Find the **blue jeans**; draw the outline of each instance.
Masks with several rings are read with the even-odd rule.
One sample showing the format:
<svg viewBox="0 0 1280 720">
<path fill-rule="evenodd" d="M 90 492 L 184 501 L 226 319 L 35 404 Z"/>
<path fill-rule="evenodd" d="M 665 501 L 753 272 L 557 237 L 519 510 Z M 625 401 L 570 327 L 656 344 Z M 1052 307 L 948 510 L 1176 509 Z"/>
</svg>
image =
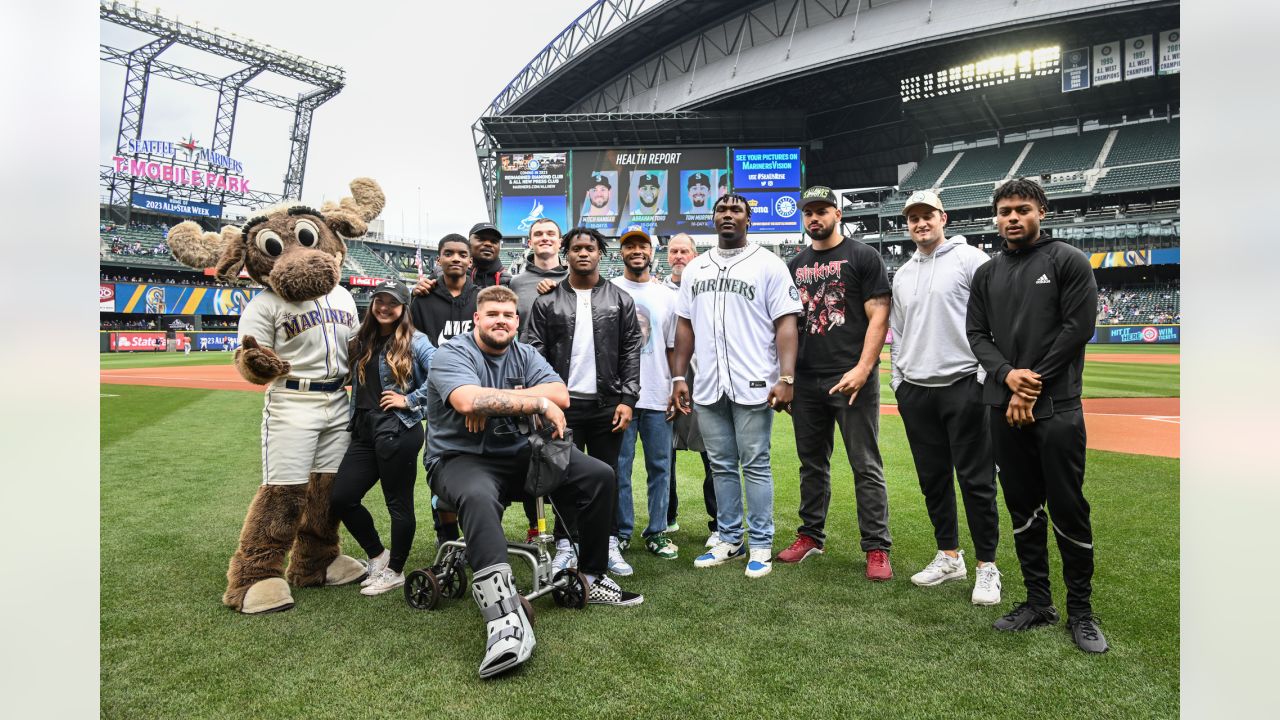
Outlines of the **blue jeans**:
<svg viewBox="0 0 1280 720">
<path fill-rule="evenodd" d="M 669 496 L 669 483 L 672 451 L 672 425 L 665 417 L 665 412 L 636 408 L 631 422 L 622 437 L 622 445 L 618 455 L 617 479 L 618 483 L 618 537 L 631 537 L 634 527 L 634 509 L 632 496 L 631 479 L 637 435 L 643 444 L 645 463 L 648 475 L 647 486 L 649 524 L 642 534 L 647 537 L 666 531 Z"/>
<path fill-rule="evenodd" d="M 741 543 L 743 532 L 743 490 L 745 485 L 747 527 L 749 546 L 754 549 L 771 549 L 774 532 L 773 513 L 773 482 L 770 463 L 770 438 L 774 411 L 764 403 L 754 406 L 737 404 L 723 396 L 712 405 L 697 405 L 697 417 L 712 470 L 717 502 L 717 524 L 721 541 L 736 544 Z M 741 481 L 738 470 L 741 465 Z"/>
</svg>

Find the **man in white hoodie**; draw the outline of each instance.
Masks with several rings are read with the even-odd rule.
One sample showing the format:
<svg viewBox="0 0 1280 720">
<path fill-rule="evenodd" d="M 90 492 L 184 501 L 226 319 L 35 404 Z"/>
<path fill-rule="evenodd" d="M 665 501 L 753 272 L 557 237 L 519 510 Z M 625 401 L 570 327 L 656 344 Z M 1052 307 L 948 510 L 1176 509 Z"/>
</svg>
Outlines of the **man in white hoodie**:
<svg viewBox="0 0 1280 720">
<path fill-rule="evenodd" d="M 891 386 L 895 393 L 937 543 L 938 553 L 924 569 L 910 578 L 919 587 L 967 578 L 967 569 L 959 546 L 953 472 L 958 480 L 978 564 L 977 579 L 970 599 L 974 604 L 991 605 L 1000 603 L 1000 575 L 994 561 L 999 536 L 995 470 L 982 388 L 985 373 L 969 346 L 966 331 L 966 315 L 972 277 L 979 266 L 988 261 L 987 255 L 960 236 L 945 238 L 946 213 L 937 194 L 922 190 L 909 197 L 903 211 L 916 251 L 894 276 L 890 322 L 893 340 L 891 347 Z"/>
</svg>

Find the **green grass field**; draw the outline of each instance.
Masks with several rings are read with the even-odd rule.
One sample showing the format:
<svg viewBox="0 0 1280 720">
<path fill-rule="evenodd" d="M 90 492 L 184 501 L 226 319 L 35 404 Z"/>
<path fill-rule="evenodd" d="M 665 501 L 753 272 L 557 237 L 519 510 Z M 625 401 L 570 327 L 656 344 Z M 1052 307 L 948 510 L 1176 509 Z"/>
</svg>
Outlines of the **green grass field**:
<svg viewBox="0 0 1280 720">
<path fill-rule="evenodd" d="M 100 370 L 154 367 L 176 367 L 222 365 L 231 365 L 233 361 L 233 352 L 193 352 L 189 355 L 174 352 L 149 353 L 145 352 L 128 352 L 124 353 L 100 353 Z"/>
<path fill-rule="evenodd" d="M 638 549 L 627 552 L 637 571 L 623 585 L 647 595 L 642 607 L 562 610 L 545 598 L 536 602 L 538 650 L 523 669 L 504 679 L 482 683 L 475 674 L 484 638 L 479 615 L 469 598 L 430 612 L 411 610 L 398 592 L 366 599 L 354 587 L 295 590 L 296 609 L 264 617 L 242 617 L 219 605 L 227 567 L 246 508 L 259 482 L 259 396 L 253 393 L 103 385 L 101 404 L 101 700 L 102 717 L 353 717 L 508 718 L 517 716 L 722 718 L 727 717 L 1172 717 L 1179 710 L 1179 462 L 1175 460 L 1090 451 L 1087 484 L 1098 551 L 1094 601 L 1113 649 L 1102 657 L 1076 651 L 1063 625 L 1008 637 L 988 626 L 1023 595 L 1004 504 L 999 562 L 1004 574 L 1004 605 L 994 609 L 969 605 L 970 582 L 916 589 L 907 578 L 933 556 L 932 534 L 898 417 L 883 416 L 881 441 L 890 496 L 896 579 L 879 585 L 865 581 L 854 521 L 852 479 L 841 448 L 835 451 L 828 554 L 755 581 L 744 578 L 741 564 L 696 571 L 691 565 L 706 534 L 697 456 L 681 453 L 679 561 L 661 561 Z M 798 503 L 797 468 L 789 419 L 781 415 L 774 429 L 776 552 L 792 540 Z M 434 551 L 425 483 L 418 483 L 419 534 L 408 566 L 428 565 Z M 384 534 L 390 526 L 376 490 L 367 502 Z M 512 536 L 522 534 L 523 514 L 511 511 L 506 522 Z M 1052 567 L 1056 599 L 1063 602 L 1057 556 Z M 637 493 L 637 526 L 644 521 L 643 491 Z M 344 548 L 361 555 L 344 530 Z"/>
</svg>

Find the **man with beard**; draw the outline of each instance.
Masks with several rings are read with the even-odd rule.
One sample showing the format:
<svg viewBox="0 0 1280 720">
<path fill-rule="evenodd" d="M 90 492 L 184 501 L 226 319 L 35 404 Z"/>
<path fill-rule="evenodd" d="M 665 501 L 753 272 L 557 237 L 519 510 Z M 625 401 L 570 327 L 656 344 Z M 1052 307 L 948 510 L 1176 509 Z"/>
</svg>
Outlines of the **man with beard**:
<svg viewBox="0 0 1280 720">
<path fill-rule="evenodd" d="M 592 185 L 587 191 L 587 207 L 584 215 L 591 216 L 611 216 L 616 214 L 610 207 L 612 196 L 612 188 L 609 178 L 603 174 L 597 173 L 591 176 Z"/>
<path fill-rule="evenodd" d="M 566 417 L 576 446 L 613 468 L 617 465 L 623 434 L 631 421 L 640 390 L 640 361 L 641 335 L 632 298 L 599 275 L 598 268 L 606 243 L 598 230 L 577 227 L 568 233 L 565 251 L 569 274 L 566 280 L 535 301 L 522 339 L 544 356 L 567 385 L 570 399 Z M 610 506 L 612 533 L 608 541 L 608 571 L 623 576 L 632 574 L 632 567 L 622 558 L 617 535 L 616 500 Z M 552 566 L 555 571 L 574 564 L 568 528 L 558 518 L 554 529 L 558 547 Z"/>
<path fill-rule="evenodd" d="M 637 190 L 638 205 L 632 213 L 633 218 L 643 217 L 650 218 L 662 212 L 661 205 L 662 194 L 660 181 L 656 173 L 649 172 L 642 175 L 638 181 Z"/>
<path fill-rule="evenodd" d="M 997 188 L 993 198 L 998 233 L 1005 239 L 1000 253 L 975 271 L 967 312 L 967 334 L 972 351 L 987 372 L 982 399 L 988 405 L 993 452 L 1014 529 L 1014 542 L 1028 599 L 993 624 L 998 631 L 1021 631 L 1057 623 L 1059 617 L 1051 599 L 1046 530 L 1050 519 L 1057 541 L 1067 593 L 1068 628 L 1081 651 L 1103 653 L 1109 647 L 1092 611 L 1091 600 L 1094 553 L 1089 504 L 1084 496 L 1086 433 L 1081 400 L 1085 348 L 1095 330 L 1097 287 L 1087 256 L 1039 230 L 1048 204 L 1040 184 L 1018 177 Z"/>
<path fill-rule="evenodd" d="M 643 444 L 647 478 L 648 524 L 643 533 L 646 549 L 663 559 L 677 559 L 679 549 L 667 534 L 669 481 L 672 447 L 672 427 L 665 414 L 670 387 L 670 353 L 675 341 L 675 293 L 661 284 L 653 282 L 649 270 L 653 257 L 652 242 L 643 230 L 631 230 L 619 239 L 626 274 L 611 281 L 634 299 L 642 334 L 640 357 L 640 390 L 633 419 L 624 432 L 617 467 L 619 495 L 618 529 L 621 547 L 629 543 L 634 527 L 634 510 L 631 481 L 637 436 Z"/>
<path fill-rule="evenodd" d="M 499 253 L 502 235 L 495 226 L 487 222 L 481 222 L 471 228 L 469 238 L 472 267 L 468 275 L 478 288 L 483 288 L 498 285 L 508 286 L 511 280 L 511 275 L 502 265 Z M 431 292 L 438 279 L 431 277 L 424 277 L 419 279 L 413 290 L 414 296 L 424 296 Z"/>
<path fill-rule="evenodd" d="M 890 325 L 894 337 L 891 349 L 892 383 L 936 541 L 936 555 L 925 568 L 911 577 L 913 583 L 924 588 L 967 578 L 967 568 L 959 544 L 954 483 L 959 482 L 978 567 L 970 602 L 983 606 L 1000 603 L 1000 574 L 994 563 L 999 536 L 995 469 L 981 388 L 985 374 L 969 346 L 964 325 L 973 273 L 989 259 L 983 251 L 967 244 L 963 235 L 945 239 L 947 216 L 937 195 L 927 190 L 911 194 L 902 210 L 916 251 L 894 276 Z"/>
<path fill-rule="evenodd" d="M 773 412 L 790 410 L 797 338 L 795 315 L 801 311 L 798 293 L 782 260 L 762 247 L 746 242 L 751 210 L 746 198 L 731 194 L 720 197 L 713 206 L 713 225 L 719 233 L 719 246 L 686 265 L 676 309 L 678 320 L 669 413 L 689 413 L 691 397 L 685 374 L 696 352 L 699 370 L 692 400 L 697 406 L 700 428 L 712 467 L 717 499 L 719 542 L 694 561 L 695 568 L 712 567 L 748 555 L 743 536 L 743 493 L 745 489 L 749 548 L 746 577 L 759 578 L 771 573 L 773 526 L 773 481 L 770 463 L 770 446 Z"/>
<path fill-rule="evenodd" d="M 706 205 L 710 190 L 708 176 L 702 172 L 698 172 L 689 176 L 687 183 L 687 195 L 689 202 L 689 213 L 705 213 L 710 212 Z"/>
<path fill-rule="evenodd" d="M 515 341 L 518 324 L 515 294 L 505 287 L 489 287 L 478 294 L 473 333 L 457 337 L 439 349 L 428 383 L 427 397 L 429 432 L 426 452 L 433 492 L 456 510 L 467 542 L 467 559 L 473 571 L 472 593 L 486 622 L 487 643 L 480 669 L 481 678 L 502 673 L 526 661 L 535 647 L 533 628 L 514 583 L 501 523 L 504 498 L 521 497 L 531 455 L 528 439 L 514 424 L 517 417 L 539 415 L 562 437 L 566 422 L 563 408 L 570 406 L 569 392 L 562 380 L 532 347 Z M 589 581 L 588 602 L 622 606 L 639 605 L 644 597 L 622 590 L 606 573 L 609 527 L 616 494 L 612 467 L 572 449 L 563 486 L 551 494 L 552 503 L 573 521 L 581 539 L 581 569 Z"/>
<path fill-rule="evenodd" d="M 840 235 L 838 197 L 829 187 L 813 186 L 801 194 L 800 211 L 812 243 L 787 263 L 797 285 L 806 289 L 812 300 L 802 324 L 797 363 L 798 374 L 793 409 L 795 442 L 800 464 L 800 528 L 793 544 L 777 556 L 780 562 L 796 563 L 823 552 L 825 523 L 831 494 L 830 460 L 833 450 L 834 427 L 838 424 L 853 474 L 862 551 L 867 554 L 866 577 L 877 582 L 892 579 L 887 491 L 878 444 L 879 398 L 879 357 L 885 341 L 890 307 L 890 287 L 883 260 L 873 248 Z"/>
<path fill-rule="evenodd" d="M 704 508 L 709 519 L 707 523 L 709 534 L 704 547 L 714 547 L 719 541 L 716 524 L 717 507 L 710 463 L 698 427 L 696 410 L 688 414 L 677 413 L 672 420 L 673 448 L 669 477 L 670 488 L 667 523 L 669 533 L 678 532 L 677 461 L 675 451 L 683 450 L 697 452 L 700 457 L 704 470 L 703 487 Z M 690 261 L 699 255 L 692 239 L 688 234 L 679 233 L 668 240 L 667 261 L 672 273 L 663 282 L 664 286 L 678 294 L 684 269 Z M 685 375 L 690 386 L 694 384 L 695 367 L 692 361 Z"/>
</svg>

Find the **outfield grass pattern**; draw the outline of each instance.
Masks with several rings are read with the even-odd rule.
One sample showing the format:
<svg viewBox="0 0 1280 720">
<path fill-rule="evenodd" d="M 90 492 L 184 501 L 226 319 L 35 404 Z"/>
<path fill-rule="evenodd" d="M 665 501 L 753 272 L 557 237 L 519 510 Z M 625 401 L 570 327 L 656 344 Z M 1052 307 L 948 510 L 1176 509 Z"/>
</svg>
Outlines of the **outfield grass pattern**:
<svg viewBox="0 0 1280 720">
<path fill-rule="evenodd" d="M 646 594 L 642 607 L 561 610 L 545 599 L 536 602 L 538 649 L 529 664 L 508 678 L 482 683 L 475 673 L 483 642 L 480 618 L 469 597 L 432 612 L 412 611 L 398 592 L 366 599 L 354 587 L 295 590 L 296 609 L 265 617 L 242 617 L 219 605 L 224 575 L 246 507 L 258 484 L 260 396 L 250 393 L 103 385 L 101 404 L 101 704 L 103 718 L 352 717 L 508 718 L 526 715 L 623 718 L 832 717 L 1172 717 L 1178 714 L 1178 461 L 1090 451 L 1087 490 L 1093 510 L 1097 559 L 1094 602 L 1114 650 L 1101 657 L 1076 651 L 1063 626 L 1014 635 L 996 634 L 988 625 L 1023 595 L 1003 502 L 999 563 L 1004 572 L 1004 605 L 978 609 L 967 602 L 972 580 L 921 590 L 907 579 L 933 556 L 932 534 L 898 417 L 882 417 L 882 443 L 890 500 L 895 580 L 880 585 L 866 582 L 857 540 L 852 479 L 841 448 L 836 451 L 827 554 L 798 566 L 775 565 L 773 575 L 759 580 L 745 579 L 741 563 L 698 571 L 690 566 L 705 537 L 700 464 L 695 455 L 680 453 L 680 560 L 664 562 L 638 549 L 627 552 L 637 571 L 623 586 Z M 792 540 L 798 503 L 797 467 L 789 418 L 779 416 L 774 436 L 776 552 Z M 434 549 L 425 483 L 418 483 L 419 533 L 408 567 L 429 564 Z M 367 503 L 384 535 L 389 527 L 386 511 L 376 490 Z M 522 535 L 523 513 L 512 511 L 505 518 L 510 536 Z M 1054 594 L 1061 605 L 1060 567 L 1053 552 Z M 637 527 L 645 521 L 642 489 L 636 493 Z M 358 547 L 344 532 L 344 548 L 358 556 Z"/>
</svg>

